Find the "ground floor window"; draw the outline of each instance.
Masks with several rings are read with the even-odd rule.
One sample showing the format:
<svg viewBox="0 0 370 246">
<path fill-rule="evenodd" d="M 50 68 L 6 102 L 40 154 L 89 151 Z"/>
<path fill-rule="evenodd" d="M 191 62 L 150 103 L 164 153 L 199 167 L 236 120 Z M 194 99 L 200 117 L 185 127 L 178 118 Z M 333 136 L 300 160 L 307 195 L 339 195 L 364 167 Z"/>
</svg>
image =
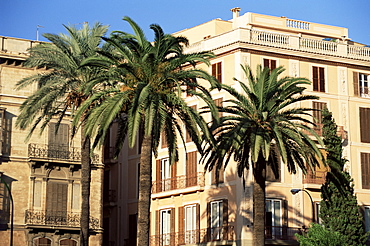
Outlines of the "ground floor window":
<svg viewBox="0 0 370 246">
<path fill-rule="evenodd" d="M 37 246 L 51 246 L 51 240 L 47 238 L 38 238 L 34 240 L 34 245 Z"/>
</svg>

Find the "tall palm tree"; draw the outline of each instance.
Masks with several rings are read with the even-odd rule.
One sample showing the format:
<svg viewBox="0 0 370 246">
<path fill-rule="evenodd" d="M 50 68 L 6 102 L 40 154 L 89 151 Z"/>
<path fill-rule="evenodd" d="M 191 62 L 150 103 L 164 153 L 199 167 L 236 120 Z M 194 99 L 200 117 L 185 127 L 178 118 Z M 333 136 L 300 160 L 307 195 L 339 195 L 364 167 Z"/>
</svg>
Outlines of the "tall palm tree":
<svg viewBox="0 0 370 246">
<path fill-rule="evenodd" d="M 243 177 L 244 172 L 251 167 L 254 179 L 253 194 L 254 210 L 253 214 L 254 232 L 254 246 L 264 245 L 265 235 L 265 194 L 266 166 L 270 165 L 276 177 L 278 174 L 278 155 L 287 166 L 289 172 L 296 173 L 298 167 L 305 172 L 307 167 L 312 168 L 320 163 L 321 154 L 315 142 L 307 133 L 318 137 L 311 128 L 312 124 L 310 113 L 311 109 L 299 107 L 300 102 L 318 98 L 317 97 L 303 94 L 306 85 L 311 84 L 307 79 L 290 77 L 278 78 L 283 72 L 284 68 L 280 67 L 270 71 L 268 67 L 262 68 L 259 64 L 256 76 L 253 75 L 249 66 L 241 66 L 248 80 L 247 84 L 239 81 L 241 92 L 222 83 L 222 89 L 226 90 L 233 98 L 225 101 L 225 107 L 218 109 L 226 114 L 220 119 L 220 123 L 213 126 L 215 134 L 214 144 L 209 144 L 205 151 L 204 160 L 206 164 L 206 169 L 210 170 L 214 168 L 218 170 L 224 165 L 226 166 L 232 155 L 236 162 L 239 176 Z"/>
<path fill-rule="evenodd" d="M 110 52 L 99 52 L 103 57 L 86 60 L 85 65 L 98 66 L 106 70 L 106 77 L 101 80 L 93 80 L 87 89 L 96 89 L 95 95 L 85 102 L 82 112 L 92 104 L 98 105 L 91 111 L 87 124 L 86 131 L 89 136 L 95 136 L 95 144 L 104 142 L 105 135 L 114 119 L 121 123 L 121 129 L 118 139 L 123 141 L 126 133 L 130 148 L 135 145 L 138 132 L 142 129 L 143 139 L 141 147 L 138 213 L 138 222 L 137 245 L 149 245 L 149 215 L 152 178 L 152 155 L 156 156 L 161 134 L 164 133 L 168 145 L 169 159 L 170 165 L 178 161 L 178 153 L 177 146 L 179 138 L 183 141 L 182 123 L 186 128 L 200 151 L 201 149 L 201 132 L 209 134 L 207 124 L 197 112 L 186 104 L 183 95 L 186 91 L 204 100 L 211 107 L 215 108 L 208 90 L 197 82 L 197 78 L 210 81 L 213 86 L 217 86 L 217 81 L 205 71 L 195 68 L 196 62 L 202 62 L 209 65 L 208 59 L 214 56 L 208 52 L 184 54 L 183 47 L 189 43 L 186 38 L 165 34 L 160 26 L 154 24 L 149 27 L 154 31 L 155 37 L 153 43 L 147 40 L 141 28 L 128 17 L 124 17 L 135 33 L 113 32 L 110 38 L 103 38 L 112 48 Z"/>
<path fill-rule="evenodd" d="M 45 69 L 34 75 L 23 79 L 17 83 L 17 88 L 20 89 L 32 84 L 38 84 L 38 90 L 24 101 L 20 108 L 21 110 L 16 122 L 17 126 L 22 129 L 30 128 L 29 138 L 34 131 L 39 125 L 41 128 L 41 132 L 47 127 L 49 122 L 53 119 L 57 119 L 57 128 L 64 117 L 77 109 L 91 95 L 82 93 L 82 88 L 86 82 L 99 75 L 99 70 L 95 68 L 85 67 L 80 67 L 82 61 L 87 58 L 95 55 L 101 43 L 101 38 L 107 31 L 108 26 L 104 26 L 97 22 L 91 29 L 87 23 L 80 30 L 73 26 L 65 27 L 69 35 L 63 34 L 58 35 L 52 34 L 44 34 L 44 37 L 48 39 L 51 43 L 42 43 L 30 49 L 30 56 L 25 62 L 25 66 Z M 89 235 L 89 212 L 90 178 L 91 174 L 90 163 L 90 139 L 85 137 L 84 128 L 81 128 L 81 193 L 82 199 L 80 244 L 84 246 L 88 245 Z M 82 117 L 76 120 L 83 121 Z"/>
</svg>

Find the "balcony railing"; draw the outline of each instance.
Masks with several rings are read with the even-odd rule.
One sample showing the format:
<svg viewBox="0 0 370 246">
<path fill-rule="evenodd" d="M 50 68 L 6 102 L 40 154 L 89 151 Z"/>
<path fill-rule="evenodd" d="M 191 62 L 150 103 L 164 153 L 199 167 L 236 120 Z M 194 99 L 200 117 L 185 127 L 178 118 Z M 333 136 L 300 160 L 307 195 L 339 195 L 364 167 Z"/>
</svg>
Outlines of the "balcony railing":
<svg viewBox="0 0 370 246">
<path fill-rule="evenodd" d="M 172 190 L 183 189 L 185 188 L 197 186 L 204 187 L 205 183 L 204 178 L 204 174 L 203 172 L 199 172 L 196 176 L 192 176 L 188 177 L 189 176 L 184 175 L 162 180 L 153 181 L 152 186 L 152 191 L 153 193 L 157 193 Z"/>
<path fill-rule="evenodd" d="M 335 41 L 327 41 L 319 39 L 307 38 L 286 34 L 252 29 L 240 28 L 224 34 L 211 37 L 188 46 L 185 52 L 187 53 L 194 52 L 199 52 L 205 50 L 213 50 L 223 47 L 237 43 L 261 45 L 294 50 L 312 53 L 362 60 L 370 61 L 370 47 L 359 46 L 348 44 L 341 41 L 333 42 Z M 286 22 L 288 27 L 303 29 L 309 29 L 309 23 L 294 21 Z"/>
<path fill-rule="evenodd" d="M 224 227 L 208 228 L 197 230 L 191 230 L 183 232 L 178 232 L 161 234 L 159 235 L 151 236 L 150 241 L 150 246 L 160 246 L 169 245 L 173 246 L 177 245 L 198 244 L 203 244 L 208 242 L 221 241 L 231 241 L 235 240 L 235 235 L 234 226 L 222 226 Z"/>
<path fill-rule="evenodd" d="M 81 148 L 73 147 L 69 147 L 65 145 L 58 145 L 38 144 L 34 144 L 32 143 L 28 145 L 28 156 L 32 158 L 44 159 L 53 160 L 65 161 L 76 162 L 80 162 L 81 160 Z M 99 163 L 99 155 L 95 154 L 94 154 L 91 160 L 93 164 L 94 163 Z"/>
<path fill-rule="evenodd" d="M 80 213 L 75 213 L 64 211 L 53 211 L 31 210 L 26 210 L 25 215 L 25 222 L 27 225 L 48 226 L 72 227 L 80 227 Z M 90 216 L 90 226 L 89 224 L 90 229 L 96 229 L 100 228 L 99 223 L 99 219 Z"/>
<path fill-rule="evenodd" d="M 303 183 L 308 184 L 320 184 L 320 185 L 324 183 L 326 178 L 326 171 L 317 171 L 313 172 L 310 170 L 308 170 L 307 173 L 308 174 L 304 176 Z"/>
<path fill-rule="evenodd" d="M 298 233 L 298 234 L 302 234 L 302 228 L 285 227 L 277 226 L 266 226 L 265 233 L 265 239 L 278 240 L 296 240 L 295 234 Z"/>
</svg>

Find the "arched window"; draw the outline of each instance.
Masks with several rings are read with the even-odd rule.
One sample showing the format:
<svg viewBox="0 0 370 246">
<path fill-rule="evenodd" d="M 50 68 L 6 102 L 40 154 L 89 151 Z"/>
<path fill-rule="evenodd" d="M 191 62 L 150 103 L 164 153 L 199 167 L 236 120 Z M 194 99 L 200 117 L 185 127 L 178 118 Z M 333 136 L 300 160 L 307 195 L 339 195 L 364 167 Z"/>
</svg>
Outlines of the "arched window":
<svg viewBox="0 0 370 246">
<path fill-rule="evenodd" d="M 69 239 L 64 239 L 60 241 L 60 246 L 77 246 L 77 242 L 75 240 Z"/>
<path fill-rule="evenodd" d="M 38 238 L 34 240 L 34 245 L 37 246 L 51 246 L 51 240 L 47 238 Z"/>
</svg>

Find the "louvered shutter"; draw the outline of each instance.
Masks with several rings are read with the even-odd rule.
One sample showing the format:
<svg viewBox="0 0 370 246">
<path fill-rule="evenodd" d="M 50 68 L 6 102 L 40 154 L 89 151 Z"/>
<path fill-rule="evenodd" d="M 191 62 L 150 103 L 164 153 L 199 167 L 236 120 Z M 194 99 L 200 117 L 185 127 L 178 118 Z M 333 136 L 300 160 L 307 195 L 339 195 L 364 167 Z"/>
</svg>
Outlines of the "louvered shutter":
<svg viewBox="0 0 370 246">
<path fill-rule="evenodd" d="M 161 175 L 162 170 L 161 165 L 161 161 L 162 160 L 158 159 L 156 161 L 156 192 L 161 192 L 162 190 L 162 182 L 161 180 L 162 174 Z"/>
<path fill-rule="evenodd" d="M 177 163 L 173 163 L 171 166 L 171 189 L 174 190 L 172 189 L 177 189 Z"/>
<path fill-rule="evenodd" d="M 355 96 L 359 96 L 359 73 L 357 72 L 353 72 L 353 80 L 354 90 L 354 94 Z"/>
<path fill-rule="evenodd" d="M 318 91 L 322 92 L 325 92 L 325 74 L 324 69 L 325 68 L 321 67 L 319 69 L 319 76 L 320 90 Z"/>
<path fill-rule="evenodd" d="M 359 108 L 360 112 L 360 128 L 361 142 L 368 143 L 370 143 L 370 108 Z"/>
<path fill-rule="evenodd" d="M 370 189 L 370 181 L 369 183 L 370 175 L 370 153 L 361 153 L 361 170 L 362 184 L 362 188 L 365 189 Z"/>
<path fill-rule="evenodd" d="M 185 213 L 184 206 L 182 206 L 178 208 L 178 220 L 179 226 L 178 230 L 179 236 L 179 244 L 184 244 L 185 242 Z"/>
<path fill-rule="evenodd" d="M 318 67 L 314 67 L 316 66 L 312 67 L 312 71 L 313 87 L 313 91 L 319 91 L 319 80 L 318 75 L 319 77 L 318 71 Z"/>
</svg>

